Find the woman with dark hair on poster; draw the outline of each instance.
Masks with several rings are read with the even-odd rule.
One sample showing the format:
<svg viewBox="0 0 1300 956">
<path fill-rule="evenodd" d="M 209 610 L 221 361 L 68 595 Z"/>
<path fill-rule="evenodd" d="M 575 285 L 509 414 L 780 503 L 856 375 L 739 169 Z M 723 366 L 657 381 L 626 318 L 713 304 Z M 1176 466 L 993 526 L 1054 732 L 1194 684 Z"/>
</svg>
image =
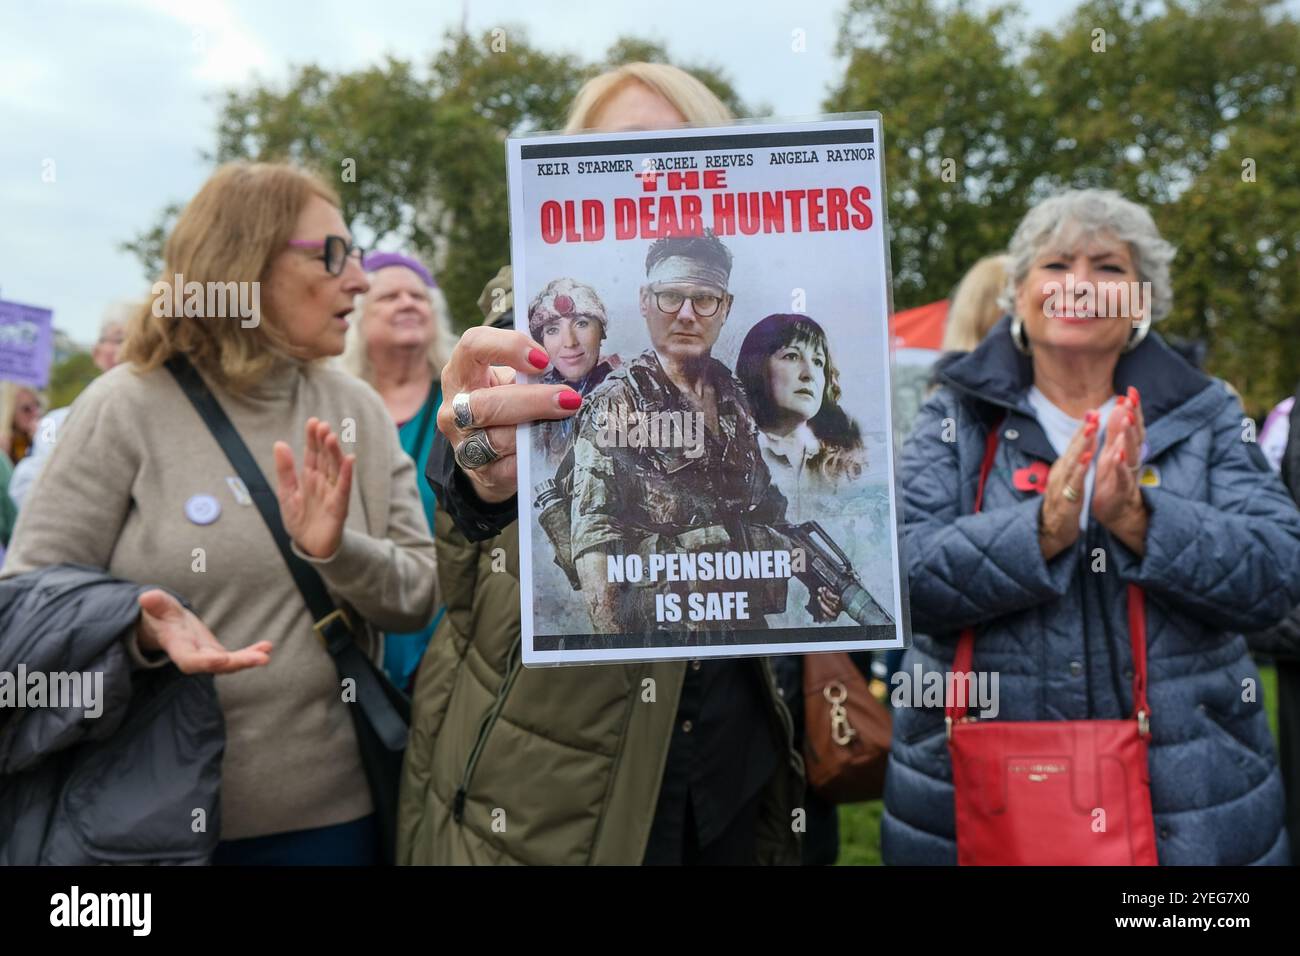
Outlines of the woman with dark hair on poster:
<svg viewBox="0 0 1300 956">
<path fill-rule="evenodd" d="M 774 483 L 788 500 L 787 520 L 797 523 L 818 518 L 818 502 L 844 482 L 860 477 L 866 462 L 860 427 L 838 404 L 841 393 L 825 330 L 814 320 L 802 314 L 773 314 L 762 319 L 749 330 L 742 344 L 736 369 L 760 430 L 757 438 Z M 831 865 L 837 860 L 839 841 L 837 807 L 809 788 L 803 797 L 807 813 L 803 850 L 804 865 Z M 816 611 L 801 609 L 806 593 L 798 582 L 792 582 L 787 622 L 806 625 L 808 612 L 823 624 L 839 618 L 842 609 L 838 597 L 827 588 L 819 591 Z M 773 656 L 772 664 L 786 701 L 803 700 L 803 656 Z M 800 706 L 792 707 L 796 744 L 802 748 L 805 716 Z M 866 655 L 854 655 L 857 667 L 866 668 Z"/>
<path fill-rule="evenodd" d="M 749 330 L 739 352 L 736 373 L 749 399 L 760 431 L 758 441 L 774 481 L 788 500 L 787 518 L 794 523 L 812 518 L 817 498 L 844 482 L 856 480 L 863 472 L 866 457 L 859 425 L 838 405 L 841 393 L 838 372 L 832 360 L 826 333 L 815 320 L 800 314 L 770 314 Z"/>
<path fill-rule="evenodd" d="M 749 330 L 742 344 L 735 372 L 744 388 L 759 429 L 758 442 L 773 481 L 787 500 L 787 520 L 796 524 L 818 518 L 827 498 L 862 476 L 867 460 L 859 424 L 840 407 L 839 373 L 832 360 L 826 333 L 816 321 L 803 314 L 773 314 L 762 319 Z M 808 608 L 818 622 L 833 621 L 842 611 L 839 600 L 829 589 L 820 590 L 816 607 Z M 796 587 L 791 592 L 792 607 L 799 593 Z"/>
</svg>

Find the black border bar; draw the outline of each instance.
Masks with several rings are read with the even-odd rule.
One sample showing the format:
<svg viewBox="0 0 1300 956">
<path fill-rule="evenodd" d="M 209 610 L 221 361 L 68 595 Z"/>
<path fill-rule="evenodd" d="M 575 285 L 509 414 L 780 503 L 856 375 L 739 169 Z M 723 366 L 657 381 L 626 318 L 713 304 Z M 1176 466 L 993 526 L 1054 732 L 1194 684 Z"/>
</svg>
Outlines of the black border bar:
<svg viewBox="0 0 1300 956">
<path fill-rule="evenodd" d="M 528 160 L 635 154 L 650 154 L 707 150 L 721 151 L 788 146 L 801 146 L 874 143 L 874 129 L 870 127 L 857 128 L 811 129 L 804 131 L 791 131 L 760 133 L 732 133 L 668 138 L 575 142 L 559 142 L 521 146 L 521 159 Z"/>
</svg>

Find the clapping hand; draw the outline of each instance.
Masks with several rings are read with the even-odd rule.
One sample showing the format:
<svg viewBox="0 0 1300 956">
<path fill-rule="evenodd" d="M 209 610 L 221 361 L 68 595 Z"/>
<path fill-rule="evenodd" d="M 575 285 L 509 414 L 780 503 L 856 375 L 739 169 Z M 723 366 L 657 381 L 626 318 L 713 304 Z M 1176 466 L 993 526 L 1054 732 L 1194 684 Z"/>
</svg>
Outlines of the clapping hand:
<svg viewBox="0 0 1300 956">
<path fill-rule="evenodd" d="M 1098 458 L 1091 508 L 1094 517 L 1140 557 L 1144 553 L 1147 522 L 1147 514 L 1137 481 L 1142 446 L 1145 440 L 1145 427 L 1138 391 L 1130 386 L 1126 395 L 1119 398 L 1107 421 L 1105 444 Z"/>
</svg>

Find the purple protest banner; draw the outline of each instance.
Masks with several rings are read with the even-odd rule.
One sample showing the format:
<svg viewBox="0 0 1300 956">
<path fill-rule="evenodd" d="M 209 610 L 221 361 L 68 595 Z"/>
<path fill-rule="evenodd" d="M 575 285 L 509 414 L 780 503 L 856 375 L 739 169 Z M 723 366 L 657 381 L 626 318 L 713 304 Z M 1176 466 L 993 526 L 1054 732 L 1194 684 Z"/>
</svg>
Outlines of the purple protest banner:
<svg viewBox="0 0 1300 956">
<path fill-rule="evenodd" d="M 0 300 L 0 380 L 7 380 L 38 389 L 44 388 L 48 383 L 53 354 L 52 310 L 8 301 Z"/>
</svg>

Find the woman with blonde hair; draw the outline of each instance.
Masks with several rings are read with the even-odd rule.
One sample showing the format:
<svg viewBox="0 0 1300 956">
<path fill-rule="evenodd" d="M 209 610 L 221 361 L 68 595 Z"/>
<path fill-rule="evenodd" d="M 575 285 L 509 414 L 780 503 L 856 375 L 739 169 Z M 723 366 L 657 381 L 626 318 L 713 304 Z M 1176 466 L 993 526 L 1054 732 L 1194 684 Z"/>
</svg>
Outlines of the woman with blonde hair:
<svg viewBox="0 0 1300 956">
<path fill-rule="evenodd" d="M 1003 315 L 999 300 L 1006 286 L 1008 257 L 1003 253 L 984 257 L 968 270 L 956 288 L 949 308 L 942 346 L 944 352 L 968 352 L 974 350 Z"/>
<path fill-rule="evenodd" d="M 436 564 L 409 457 L 403 454 L 385 407 L 371 388 L 321 361 L 341 353 L 354 296 L 369 288 L 332 189 L 318 178 L 287 165 L 234 163 L 219 168 L 182 212 L 165 246 L 163 277 L 130 324 L 122 363 L 93 382 L 74 403 L 42 476 L 22 510 L 4 576 L 53 565 L 80 563 L 153 588 L 141 594 L 138 624 L 123 637 L 136 667 L 175 665 L 185 673 L 213 673 L 226 727 L 217 863 L 371 863 L 380 857 L 376 809 L 367 783 L 350 705 L 324 636 L 333 644 L 342 620 L 365 652 L 375 653 L 373 627 L 408 631 L 425 625 L 434 612 Z M 342 615 L 315 621 L 258 506 L 276 510 L 241 478 L 179 383 L 187 376 L 195 395 L 204 391 L 227 416 L 252 459 L 275 493 L 288 549 L 317 574 Z M 233 290 L 252 309 L 209 308 Z M 330 423 L 344 427 L 348 451 Z"/>
<path fill-rule="evenodd" d="M 564 130 L 568 134 L 593 129 L 609 132 L 643 129 L 656 129 L 684 125 L 722 125 L 731 123 L 733 118 L 727 107 L 697 78 L 674 66 L 658 63 L 634 62 L 617 67 L 590 80 L 580 90 L 571 106 Z"/>
<path fill-rule="evenodd" d="M 543 344 L 522 331 L 481 326 L 464 333 L 442 375 L 445 403 L 438 421 L 441 434 L 427 473 L 440 498 L 437 544 L 448 610 L 417 677 L 403 791 L 401 861 L 416 863 L 475 863 L 586 864 L 799 862 L 799 845 L 789 823 L 802 791 L 788 713 L 781 704 L 766 659 L 688 661 L 525 669 L 520 666 L 519 550 L 516 529 L 515 424 L 570 417 L 583 401 L 570 383 L 514 384 L 515 370 L 538 373 L 552 364 Z M 576 98 L 566 129 L 629 130 L 731 121 L 726 108 L 696 78 L 667 65 L 632 64 L 591 80 Z M 466 394 L 476 427 L 486 428 L 504 460 L 467 473 L 455 467 L 450 448 L 468 435 L 452 412 Z M 646 687 L 655 687 L 659 704 L 645 703 Z M 488 323 L 497 317 L 490 306 L 484 308 Z"/>
<path fill-rule="evenodd" d="M 43 402 L 40 396 L 34 389 L 10 382 L 4 382 L 0 391 L 0 446 L 14 465 L 25 458 L 33 445 L 43 409 Z"/>
<path fill-rule="evenodd" d="M 345 370 L 376 388 L 397 428 L 401 448 L 415 463 L 417 476 L 423 475 L 436 430 L 434 423 L 443 398 L 439 378 L 454 343 L 446 300 L 429 270 L 416 258 L 398 253 L 370 253 L 362 263 L 371 287 L 359 297 L 350 323 L 341 364 Z M 387 632 L 384 636 L 384 669 L 397 686 L 407 690 L 441 614 L 440 608 L 430 623 L 420 630 L 405 633 Z M 427 481 L 417 480 L 427 527 L 433 533 L 436 498 Z"/>
</svg>

